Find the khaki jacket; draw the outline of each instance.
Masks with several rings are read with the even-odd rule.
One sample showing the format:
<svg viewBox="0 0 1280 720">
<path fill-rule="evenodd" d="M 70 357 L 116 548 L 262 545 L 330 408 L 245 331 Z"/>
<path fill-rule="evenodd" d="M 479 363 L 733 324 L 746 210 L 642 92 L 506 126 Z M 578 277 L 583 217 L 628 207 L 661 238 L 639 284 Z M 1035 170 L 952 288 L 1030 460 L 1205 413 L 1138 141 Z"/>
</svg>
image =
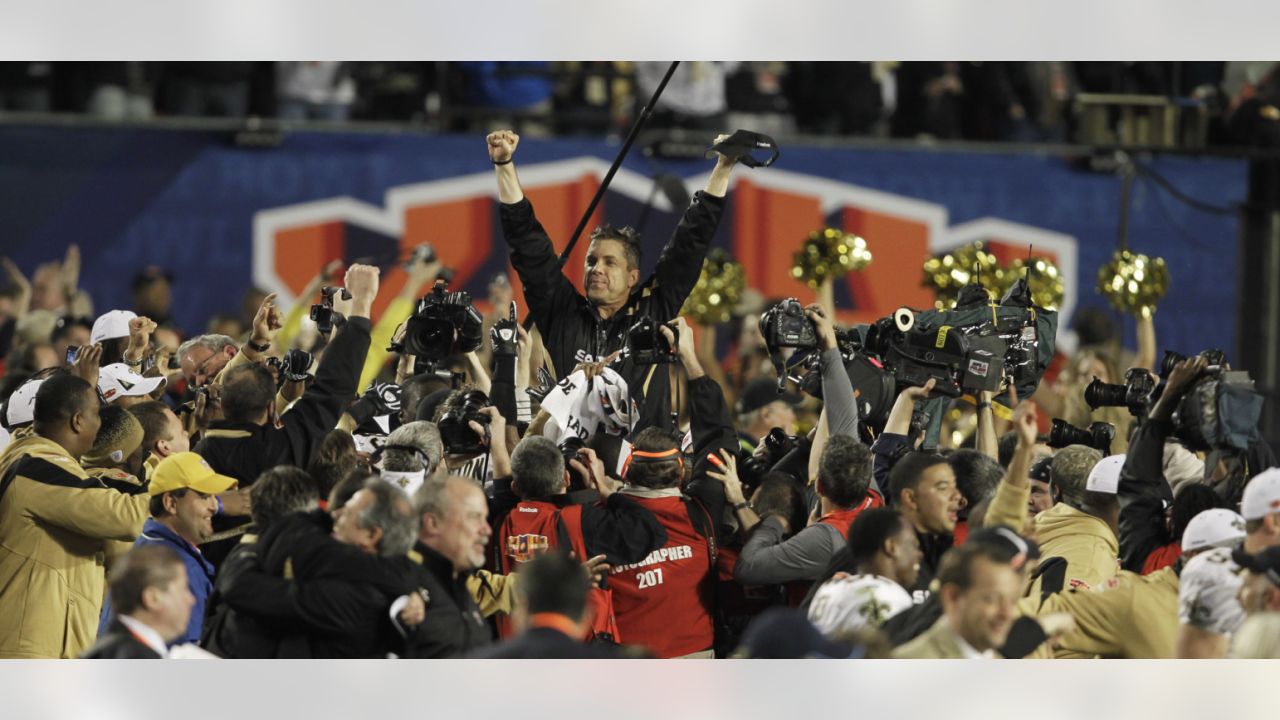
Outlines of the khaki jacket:
<svg viewBox="0 0 1280 720">
<path fill-rule="evenodd" d="M 893 655 L 894 659 L 965 659 L 966 657 L 961 649 L 958 637 L 944 615 L 928 630 L 918 637 L 894 650 Z"/>
<path fill-rule="evenodd" d="M 486 570 L 479 570 L 466 578 L 466 587 L 485 618 L 498 613 L 509 615 L 514 611 L 518 575 L 514 573 L 506 575 L 490 573 Z M 486 590 L 480 576 L 483 575 L 493 593 Z"/>
<path fill-rule="evenodd" d="M 0 458 L 0 483 L 4 488 L 0 498 L 0 658 L 79 658 L 94 642 L 104 593 L 107 540 L 129 542 L 137 537 L 148 515 L 148 497 L 145 493 L 127 494 L 91 477 L 59 444 L 33 434 L 12 444 Z"/>
<path fill-rule="evenodd" d="M 1118 541 L 1113 531 L 1101 520 L 1063 503 L 1059 503 L 1035 517 L 1035 532 L 1040 548 L 1042 558 L 1061 557 L 1068 563 L 1063 590 L 1099 588 L 1119 573 Z M 1040 580 L 1032 586 L 1030 595 L 1037 598 L 1040 594 Z"/>
<path fill-rule="evenodd" d="M 1069 612 L 1076 621 L 1077 629 L 1061 638 L 1059 657 L 1100 656 L 1106 658 L 1145 659 L 1171 659 L 1175 657 L 1175 646 L 1179 628 L 1178 609 L 1179 577 L 1171 566 L 1145 576 L 1123 571 L 1102 590 L 1058 593 L 1048 598 L 1036 613 Z"/>
</svg>

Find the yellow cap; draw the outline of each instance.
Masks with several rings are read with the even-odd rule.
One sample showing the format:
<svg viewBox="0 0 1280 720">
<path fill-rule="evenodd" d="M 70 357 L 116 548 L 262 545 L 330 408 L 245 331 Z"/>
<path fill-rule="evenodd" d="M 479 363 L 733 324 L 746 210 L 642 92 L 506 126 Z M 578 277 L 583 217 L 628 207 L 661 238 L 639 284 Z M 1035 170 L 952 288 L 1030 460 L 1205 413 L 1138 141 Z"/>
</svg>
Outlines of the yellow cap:
<svg viewBox="0 0 1280 720">
<path fill-rule="evenodd" d="M 218 494 L 237 487 L 237 479 L 215 473 L 208 462 L 195 452 L 184 452 L 167 457 L 157 465 L 151 474 L 148 493 L 153 496 L 185 488 L 189 488 L 205 494 Z"/>
</svg>

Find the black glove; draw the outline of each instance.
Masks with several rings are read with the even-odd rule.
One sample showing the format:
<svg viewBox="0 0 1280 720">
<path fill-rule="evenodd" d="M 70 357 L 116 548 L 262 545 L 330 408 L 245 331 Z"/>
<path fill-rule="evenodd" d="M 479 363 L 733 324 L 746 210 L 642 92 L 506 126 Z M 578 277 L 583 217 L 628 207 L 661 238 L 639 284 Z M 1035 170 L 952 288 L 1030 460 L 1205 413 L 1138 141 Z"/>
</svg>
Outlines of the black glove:
<svg viewBox="0 0 1280 720">
<path fill-rule="evenodd" d="M 390 383 L 374 383 L 363 397 L 371 399 L 378 411 L 375 415 L 385 415 L 399 412 L 401 408 L 401 386 Z"/>
<path fill-rule="evenodd" d="M 401 406 L 401 389 L 399 385 L 388 383 L 374 383 L 358 401 L 352 405 L 348 412 L 356 422 L 357 426 L 365 423 L 371 418 L 399 413 Z"/>
<path fill-rule="evenodd" d="M 516 304 L 512 302 L 510 308 L 510 315 L 508 319 L 500 320 L 491 328 L 490 335 L 492 345 L 495 356 L 508 357 L 515 357 L 517 353 L 517 342 L 518 338 L 516 314 Z"/>
<path fill-rule="evenodd" d="M 305 381 L 309 376 L 309 370 L 314 361 L 314 356 L 310 353 L 297 349 L 289 350 L 283 359 L 280 370 L 285 380 L 295 382 Z"/>
<path fill-rule="evenodd" d="M 526 389 L 526 393 L 540 404 L 545 398 L 556 386 L 556 381 L 544 367 L 539 367 L 537 373 L 539 386 Z"/>
</svg>

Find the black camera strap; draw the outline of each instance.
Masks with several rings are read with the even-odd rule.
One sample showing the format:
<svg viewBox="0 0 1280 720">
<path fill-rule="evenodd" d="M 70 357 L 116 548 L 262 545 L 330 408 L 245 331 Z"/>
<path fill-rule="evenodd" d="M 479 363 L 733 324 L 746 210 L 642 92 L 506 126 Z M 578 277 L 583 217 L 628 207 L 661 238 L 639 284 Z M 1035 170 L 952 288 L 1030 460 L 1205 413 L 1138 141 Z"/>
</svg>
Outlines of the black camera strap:
<svg viewBox="0 0 1280 720">
<path fill-rule="evenodd" d="M 706 159 L 711 159 L 717 154 L 733 159 L 750 168 L 763 167 L 769 167 L 779 158 L 780 154 L 777 142 L 770 137 L 761 133 L 739 129 L 724 140 L 711 146 L 705 153 Z M 764 160 L 758 160 L 752 153 L 760 150 L 771 152 L 770 158 Z"/>
<path fill-rule="evenodd" d="M 788 378 L 788 372 L 781 348 L 769 348 L 769 356 L 771 361 L 774 366 L 778 376 L 778 393 L 781 394 L 785 391 L 785 384 Z"/>
</svg>

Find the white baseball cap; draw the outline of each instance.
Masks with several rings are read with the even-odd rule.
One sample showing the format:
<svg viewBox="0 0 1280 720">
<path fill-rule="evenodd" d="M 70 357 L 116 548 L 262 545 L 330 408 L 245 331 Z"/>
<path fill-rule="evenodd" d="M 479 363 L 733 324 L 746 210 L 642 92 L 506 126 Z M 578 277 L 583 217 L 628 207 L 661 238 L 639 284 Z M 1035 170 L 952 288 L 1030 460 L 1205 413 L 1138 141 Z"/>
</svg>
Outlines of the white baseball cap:
<svg viewBox="0 0 1280 720">
<path fill-rule="evenodd" d="M 125 396 L 145 396 L 165 385 L 167 381 L 165 377 L 147 378 L 135 372 L 127 365 L 123 363 L 114 363 L 101 368 L 99 374 L 98 387 L 104 398 L 109 404 Z"/>
<path fill-rule="evenodd" d="M 1245 520 L 1256 520 L 1273 513 L 1280 513 L 1280 468 L 1270 468 L 1253 477 L 1245 486 L 1241 503 L 1241 514 Z"/>
<path fill-rule="evenodd" d="M 11 428 L 33 422 L 34 417 L 34 407 L 37 393 L 45 378 L 27 381 L 9 396 L 5 408 L 5 426 Z"/>
<path fill-rule="evenodd" d="M 104 340 L 130 336 L 129 321 L 138 317 L 133 311 L 121 310 L 112 310 L 100 316 L 94 321 L 91 331 L 90 342 L 95 344 Z"/>
<path fill-rule="evenodd" d="M 1125 460 L 1126 456 L 1121 454 L 1106 457 L 1097 463 L 1091 471 L 1086 482 L 1086 491 L 1110 494 L 1117 494 L 1120 472 Z"/>
<path fill-rule="evenodd" d="M 1222 508 L 1216 508 L 1203 511 L 1193 517 L 1185 529 L 1180 546 L 1184 553 L 1207 548 L 1231 546 L 1243 539 L 1246 535 L 1244 518 L 1234 511 Z"/>
</svg>

